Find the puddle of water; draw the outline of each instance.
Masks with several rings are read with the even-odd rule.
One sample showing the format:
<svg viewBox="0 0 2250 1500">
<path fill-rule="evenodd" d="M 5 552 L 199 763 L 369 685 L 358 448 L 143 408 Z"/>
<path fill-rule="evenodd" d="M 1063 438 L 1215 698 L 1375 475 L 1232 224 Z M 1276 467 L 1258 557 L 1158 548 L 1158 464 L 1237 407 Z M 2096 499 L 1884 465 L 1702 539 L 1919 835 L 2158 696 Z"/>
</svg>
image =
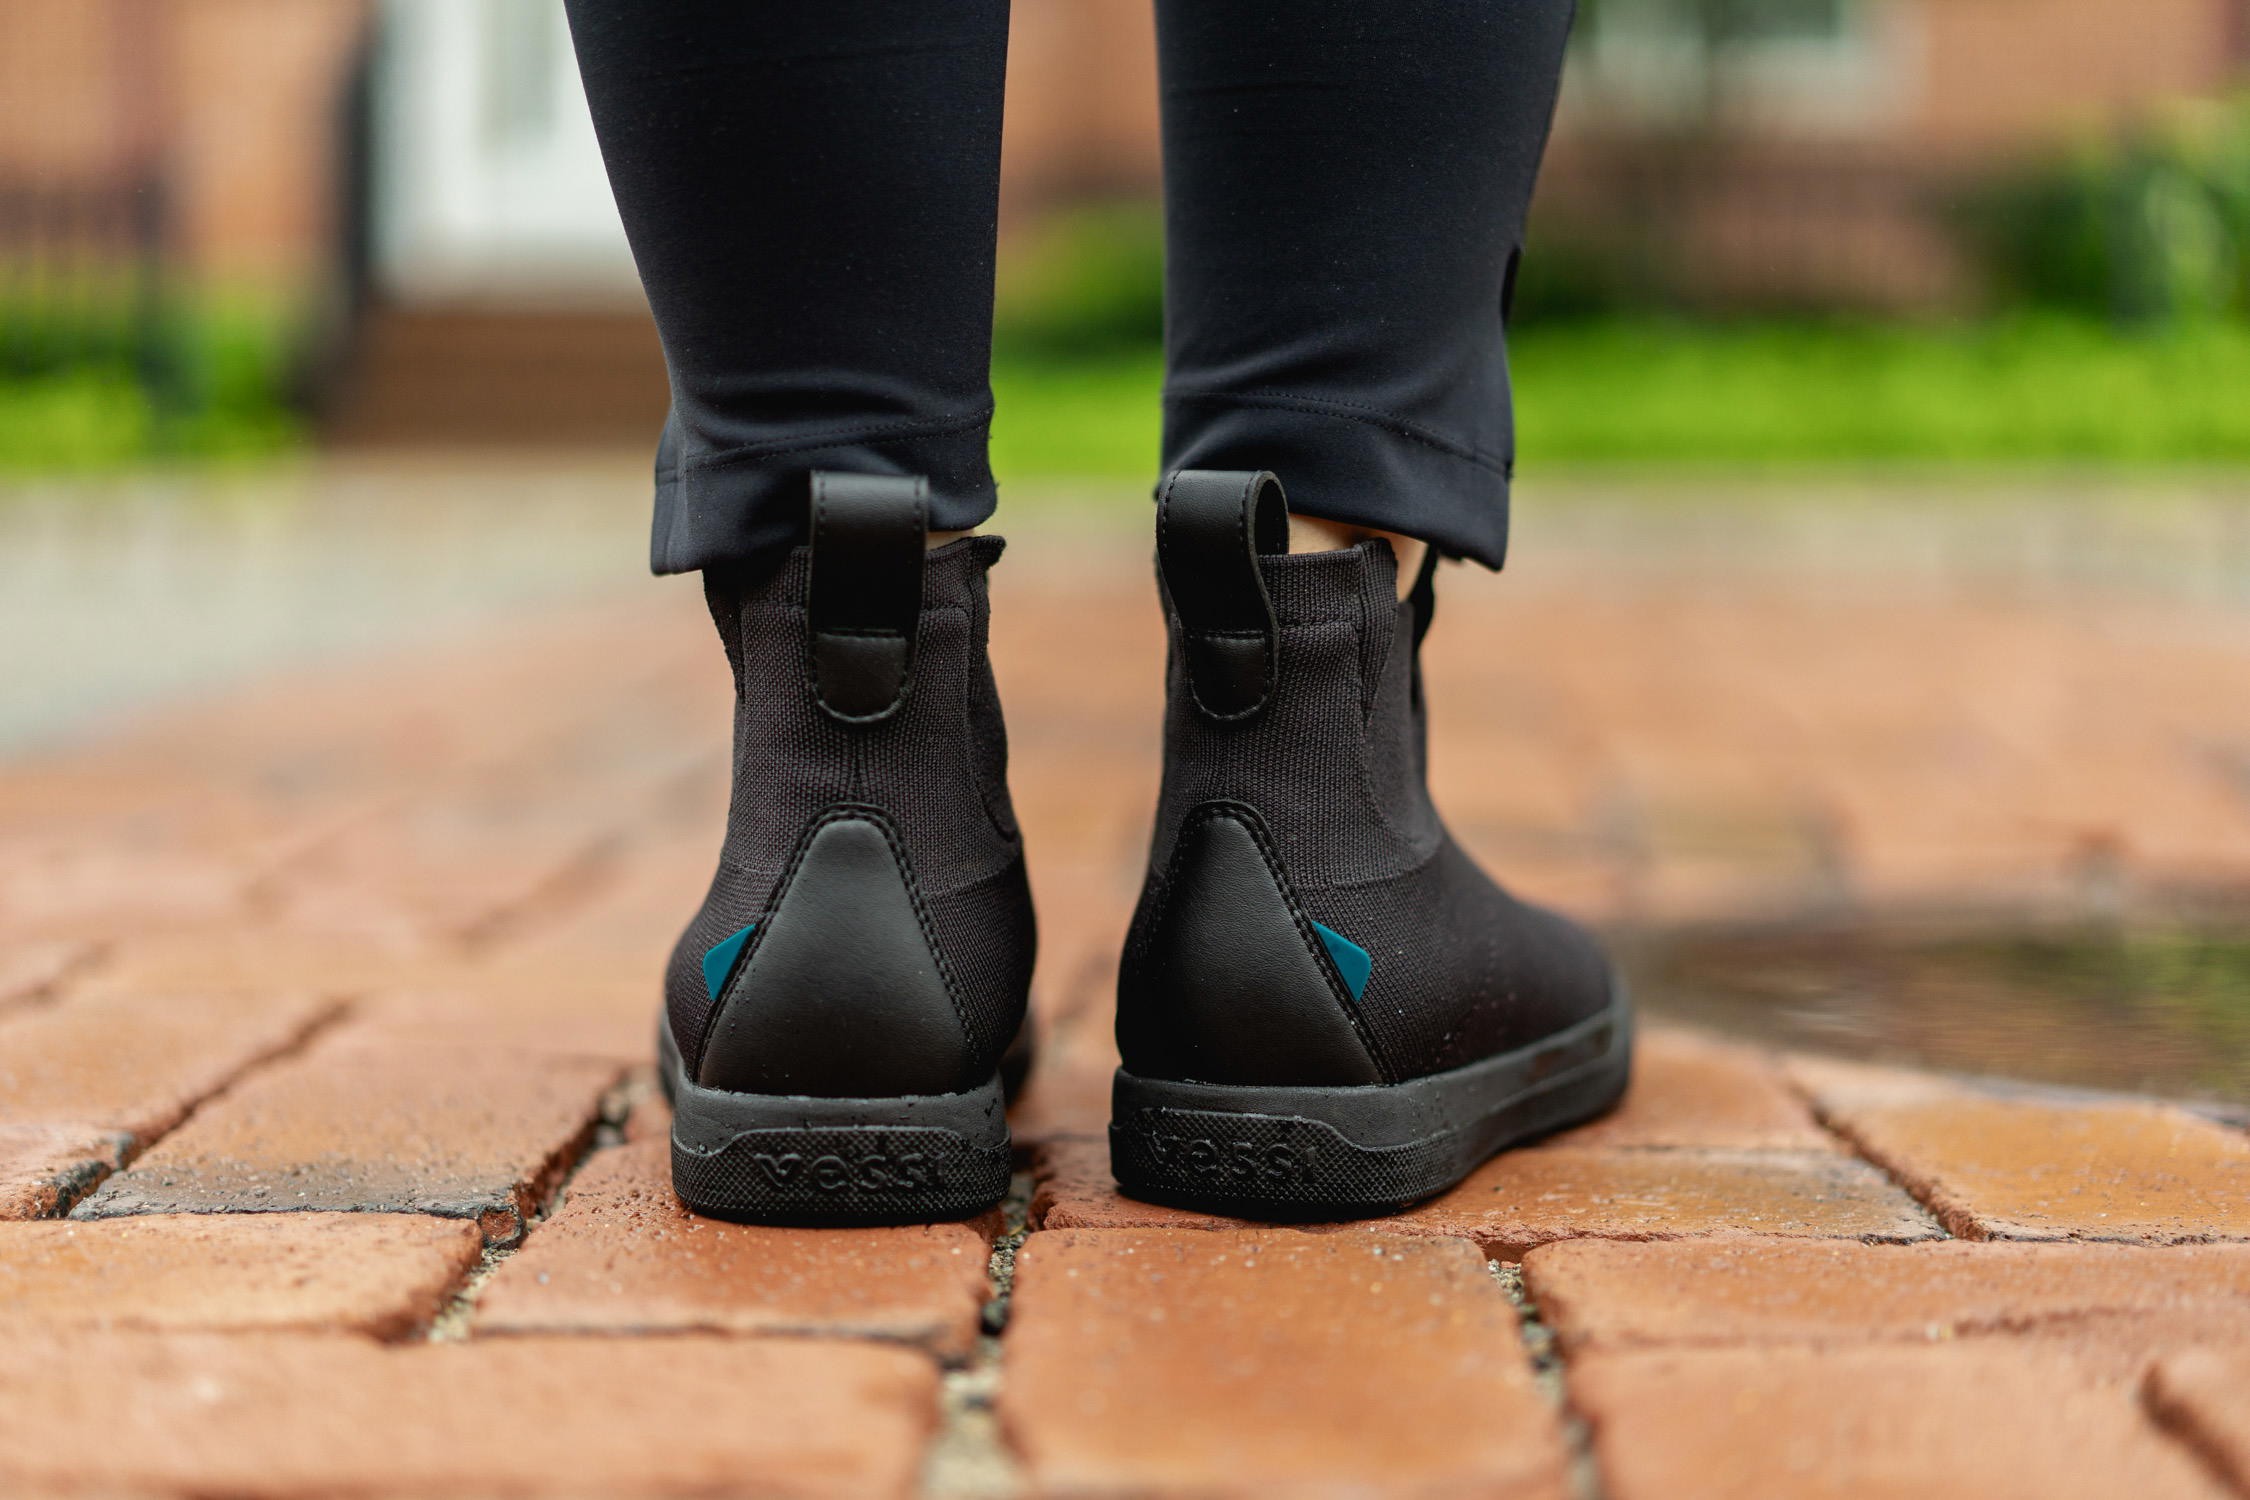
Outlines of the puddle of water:
<svg viewBox="0 0 2250 1500">
<path fill-rule="evenodd" d="M 2144 1093 L 2218 1106 L 2232 1115 L 2250 1103 L 2250 911 L 2225 917 L 1966 930 L 1877 922 L 1840 927 L 1709 930 L 1643 937 L 1626 947 L 1636 992 L 1652 1012 L 1769 1042 L 1853 1058 L 2091 1089 Z"/>
</svg>

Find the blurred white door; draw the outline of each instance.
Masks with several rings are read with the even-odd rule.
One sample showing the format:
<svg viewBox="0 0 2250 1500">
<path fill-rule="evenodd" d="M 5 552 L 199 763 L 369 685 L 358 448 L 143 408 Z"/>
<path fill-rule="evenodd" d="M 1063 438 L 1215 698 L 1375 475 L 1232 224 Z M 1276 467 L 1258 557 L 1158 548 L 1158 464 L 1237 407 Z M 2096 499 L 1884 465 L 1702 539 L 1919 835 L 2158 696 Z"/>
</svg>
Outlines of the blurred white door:
<svg viewBox="0 0 2250 1500">
<path fill-rule="evenodd" d="M 384 0 L 375 86 L 373 216 L 375 272 L 381 290 L 394 300 L 533 304 L 638 302 L 637 283 L 598 152 L 558 0 Z"/>
</svg>

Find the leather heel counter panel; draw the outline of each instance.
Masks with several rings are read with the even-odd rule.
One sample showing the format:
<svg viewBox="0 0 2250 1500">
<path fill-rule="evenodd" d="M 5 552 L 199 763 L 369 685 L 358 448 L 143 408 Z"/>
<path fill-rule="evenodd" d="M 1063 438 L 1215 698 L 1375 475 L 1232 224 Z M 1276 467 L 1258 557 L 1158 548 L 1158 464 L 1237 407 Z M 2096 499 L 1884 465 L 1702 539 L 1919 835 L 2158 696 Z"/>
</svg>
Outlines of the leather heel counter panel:
<svg viewBox="0 0 2250 1500">
<path fill-rule="evenodd" d="M 893 839 L 874 816 L 846 813 L 818 822 L 748 953 L 722 994 L 696 1069 L 704 1086 L 748 1093 L 856 1097 L 957 1092 L 977 1084 L 968 1036 Z"/>
<path fill-rule="evenodd" d="M 1180 832 L 1161 892 L 1140 914 L 1120 972 L 1118 1038 L 1125 1068 L 1143 1077 L 1247 1085 L 1353 1086 L 1385 1081 L 1308 929 L 1292 910 L 1279 875 L 1246 809 L 1198 809 Z"/>
</svg>

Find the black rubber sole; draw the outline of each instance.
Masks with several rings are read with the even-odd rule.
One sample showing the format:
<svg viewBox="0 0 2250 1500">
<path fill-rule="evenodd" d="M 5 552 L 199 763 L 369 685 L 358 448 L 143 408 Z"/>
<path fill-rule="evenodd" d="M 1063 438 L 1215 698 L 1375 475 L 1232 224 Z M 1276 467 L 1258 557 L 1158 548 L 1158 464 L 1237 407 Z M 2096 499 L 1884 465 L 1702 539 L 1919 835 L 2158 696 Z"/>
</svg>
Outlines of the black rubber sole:
<svg viewBox="0 0 2250 1500">
<path fill-rule="evenodd" d="M 1623 1093 L 1630 1074 L 1632 1031 L 1630 1003 L 1620 989 L 1605 1013 L 1530 1046 L 1453 1071 L 1389 1085 L 1315 1088 L 1210 1085 L 1140 1078 L 1121 1069 L 1115 1075 L 1110 1133 L 1113 1173 L 1125 1193 L 1143 1200 L 1232 1216 L 1277 1221 L 1354 1218 L 1392 1212 L 1453 1186 L 1498 1151 L 1608 1111 Z"/>
<path fill-rule="evenodd" d="M 997 1205 L 1007 1192 L 1012 1164 L 1002 1073 L 964 1094 L 854 1098 L 746 1094 L 708 1088 L 686 1078 L 668 1025 L 659 1024 L 660 1076 L 673 1109 L 672 1166 L 675 1192 L 688 1207 L 707 1216 L 752 1223 L 829 1226 L 916 1223 L 971 1217 Z"/>
</svg>

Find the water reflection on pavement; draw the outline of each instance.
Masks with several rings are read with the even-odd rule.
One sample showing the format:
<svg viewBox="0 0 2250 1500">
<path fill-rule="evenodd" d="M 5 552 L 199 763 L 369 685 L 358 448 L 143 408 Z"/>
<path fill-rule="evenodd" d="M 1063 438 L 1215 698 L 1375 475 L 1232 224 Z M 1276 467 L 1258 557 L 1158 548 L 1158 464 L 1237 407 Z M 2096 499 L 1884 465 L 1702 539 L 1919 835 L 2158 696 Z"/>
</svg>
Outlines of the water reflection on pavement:
<svg viewBox="0 0 2250 1500">
<path fill-rule="evenodd" d="M 314 462 L 282 469 L 0 483 L 0 754 L 88 733 L 121 712 L 237 680 L 262 669 L 432 638 L 491 614 L 646 581 L 646 460 L 635 452 L 564 467 L 449 458 Z"/>
<path fill-rule="evenodd" d="M 1661 1014 L 1750 1037 L 1847 1057 L 2099 1090 L 2144 1093 L 2210 1105 L 2231 1116 L 2250 1117 L 2250 903 L 2236 908 L 2065 923 L 2031 919 L 1865 920 L 1844 925 L 1756 926 L 1657 934 L 1628 946 L 1637 987 Z"/>
</svg>

